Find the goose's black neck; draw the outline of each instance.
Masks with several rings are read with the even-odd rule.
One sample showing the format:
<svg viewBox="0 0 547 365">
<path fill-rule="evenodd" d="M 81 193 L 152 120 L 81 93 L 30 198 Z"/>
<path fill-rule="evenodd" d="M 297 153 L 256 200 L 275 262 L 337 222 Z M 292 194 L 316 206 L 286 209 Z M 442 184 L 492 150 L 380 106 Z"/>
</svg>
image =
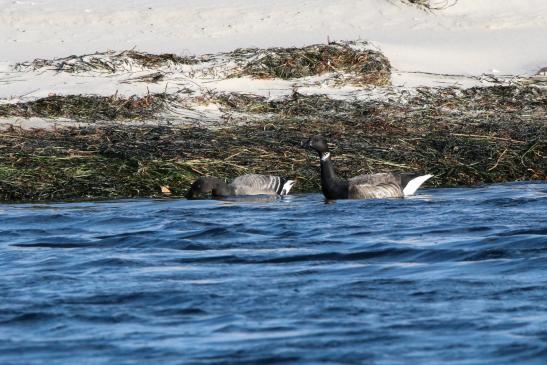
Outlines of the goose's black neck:
<svg viewBox="0 0 547 365">
<path fill-rule="evenodd" d="M 321 161 L 321 181 L 322 189 L 324 196 L 328 199 L 348 199 L 348 182 L 345 180 L 338 177 L 335 172 L 330 156 L 329 152 L 319 154 Z"/>
</svg>

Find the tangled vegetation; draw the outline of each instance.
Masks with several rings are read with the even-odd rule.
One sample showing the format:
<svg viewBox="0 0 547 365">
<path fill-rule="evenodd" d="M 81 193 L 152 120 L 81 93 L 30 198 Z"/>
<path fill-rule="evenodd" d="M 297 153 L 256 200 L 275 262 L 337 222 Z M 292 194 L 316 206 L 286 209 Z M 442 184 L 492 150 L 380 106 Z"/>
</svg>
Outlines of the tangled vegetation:
<svg viewBox="0 0 547 365">
<path fill-rule="evenodd" d="M 312 45 L 300 48 L 246 48 L 224 53 L 185 57 L 172 54 L 162 54 L 158 55 L 132 50 L 120 52 L 106 52 L 52 59 L 41 59 L 17 64 L 15 68 L 21 71 L 28 70 L 35 71 L 45 69 L 57 72 L 76 73 L 88 72 L 105 73 L 127 72 L 139 70 L 154 70 L 156 77 L 162 78 L 164 73 L 173 68 L 186 77 L 192 77 L 198 74 L 211 78 L 218 78 L 248 76 L 255 78 L 270 78 L 293 79 L 330 73 L 347 75 L 350 82 L 359 85 L 374 85 L 381 86 L 390 84 L 391 67 L 389 61 L 381 52 L 371 49 L 366 42 L 332 42 L 328 44 Z"/>
<path fill-rule="evenodd" d="M 132 50 L 127 50 L 120 52 L 108 51 L 78 56 L 72 55 L 67 57 L 51 59 L 36 59 L 32 61 L 19 63 L 15 65 L 15 70 L 37 70 L 45 68 L 60 72 L 74 73 L 95 71 L 96 72 L 107 72 L 112 73 L 137 67 L 146 68 L 156 68 L 174 65 L 192 65 L 201 62 L 197 57 L 185 57 L 172 54 L 162 54 L 158 55 Z"/>
<path fill-rule="evenodd" d="M 28 118 L 32 117 L 53 118 L 64 118 L 82 121 L 92 121 L 103 120 L 112 121 L 117 120 L 140 119 L 152 116 L 162 110 L 168 98 L 166 94 L 154 94 L 141 97 L 132 96 L 128 98 L 118 97 L 117 95 L 109 96 L 101 96 L 71 95 L 65 96 L 55 95 L 33 101 L 11 104 L 0 104 L 0 117 L 19 117 Z"/>
<path fill-rule="evenodd" d="M 0 132 L 0 200 L 9 201 L 114 198 L 126 197 L 163 196 L 162 187 L 168 187 L 174 197 L 182 195 L 196 175 L 211 175 L 228 178 L 250 172 L 278 174 L 297 178 L 296 192 L 319 191 L 318 158 L 300 147 L 300 142 L 312 134 L 323 134 L 331 140 L 334 160 L 341 175 L 388 171 L 426 171 L 436 176 L 429 183 L 435 186 L 453 186 L 519 180 L 547 179 L 546 151 L 547 147 L 547 91 L 533 87 L 492 87 L 466 89 L 420 89 L 416 96 L 404 101 L 380 101 L 334 100 L 322 95 L 307 96 L 296 93 L 284 100 L 269 101 L 263 98 L 237 94 L 225 94 L 212 96 L 227 112 L 252 113 L 260 117 L 254 122 L 228 125 L 223 128 L 123 125 L 118 123 L 42 130 L 24 130 L 14 127 Z"/>
<path fill-rule="evenodd" d="M 55 95 L 33 101 L 0 104 L 0 118 L 62 118 L 76 123 L 50 129 L 23 129 L 15 127 L 0 130 L 0 201 L 25 201 L 162 196 L 167 193 L 180 197 L 197 176 L 208 175 L 228 178 L 247 173 L 275 174 L 296 178 L 295 192 L 319 191 L 318 158 L 300 147 L 301 140 L 315 134 L 323 134 L 330 140 L 337 169 L 343 175 L 388 171 L 427 172 L 436 176 L 427 183 L 436 186 L 453 186 L 519 180 L 547 179 L 546 152 L 547 130 L 547 89 L 538 83 L 524 82 L 516 86 L 477 87 L 467 89 L 449 88 L 420 88 L 398 93 L 393 91 L 387 99 L 337 99 L 322 95 L 303 95 L 295 89 L 287 98 L 271 99 L 251 94 L 206 91 L 138 96 Z M 62 72 L 118 72 L 136 67 L 147 68 L 155 72 L 133 77 L 126 82 L 157 82 L 170 72 L 166 67 L 181 66 L 180 73 L 200 69 L 206 77 L 239 77 L 295 79 L 332 73 L 353 84 L 379 86 L 389 85 L 391 68 L 388 60 L 379 52 L 370 49 L 365 42 L 344 42 L 295 48 L 241 49 L 227 53 L 186 58 L 169 54 L 153 55 L 134 51 L 112 52 L 50 60 L 36 60 L 17 67 L 37 70 L 44 67 Z M 213 125 L 197 116 L 192 123 L 171 123 L 182 111 L 212 103 L 222 116 Z M 129 121 L 144 121 L 148 123 L 124 123 Z"/>
<path fill-rule="evenodd" d="M 256 50 L 256 57 L 246 64 L 232 76 L 239 76 L 243 75 L 258 78 L 271 78 L 292 79 L 325 74 L 329 72 L 348 73 L 355 75 L 354 83 L 381 86 L 390 84 L 391 67 L 388 59 L 380 52 L 366 48 L 360 47 L 352 43 L 331 43 L 327 44 L 313 45 L 300 48 L 273 48 Z"/>
</svg>

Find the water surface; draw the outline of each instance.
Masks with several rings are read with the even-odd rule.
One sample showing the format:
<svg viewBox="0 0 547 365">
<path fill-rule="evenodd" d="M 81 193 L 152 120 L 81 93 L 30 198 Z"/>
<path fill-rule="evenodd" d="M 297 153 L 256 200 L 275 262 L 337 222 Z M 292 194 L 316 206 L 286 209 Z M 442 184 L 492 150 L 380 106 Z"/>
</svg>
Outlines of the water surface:
<svg viewBox="0 0 547 365">
<path fill-rule="evenodd" d="M 75 203 L 0 205 L 0 364 L 403 364 L 416 363 L 469 364 L 546 364 L 547 356 L 547 183 L 516 183 L 474 188 L 421 190 L 417 196 L 402 200 L 339 201 L 327 205 L 320 194 L 290 196 L 270 202 L 158 200 Z"/>
</svg>

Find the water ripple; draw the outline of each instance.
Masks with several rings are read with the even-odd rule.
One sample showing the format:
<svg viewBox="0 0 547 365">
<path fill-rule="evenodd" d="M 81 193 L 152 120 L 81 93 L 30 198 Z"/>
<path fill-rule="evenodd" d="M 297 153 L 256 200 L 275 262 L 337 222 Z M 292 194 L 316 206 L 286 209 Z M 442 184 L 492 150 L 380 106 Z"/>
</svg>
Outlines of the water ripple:
<svg viewBox="0 0 547 365">
<path fill-rule="evenodd" d="M 547 186 L 546 182 L 503 184 L 470 188 L 422 190 L 419 195 L 402 200 L 339 201 L 328 205 L 320 194 L 298 195 L 268 201 L 236 200 L 228 201 L 134 200 L 103 202 L 0 205 L 0 293 L 0 364 L 138 364 L 147 363 L 178 364 L 362 364 L 452 363 L 457 364 L 543 364 L 547 356 Z"/>
</svg>

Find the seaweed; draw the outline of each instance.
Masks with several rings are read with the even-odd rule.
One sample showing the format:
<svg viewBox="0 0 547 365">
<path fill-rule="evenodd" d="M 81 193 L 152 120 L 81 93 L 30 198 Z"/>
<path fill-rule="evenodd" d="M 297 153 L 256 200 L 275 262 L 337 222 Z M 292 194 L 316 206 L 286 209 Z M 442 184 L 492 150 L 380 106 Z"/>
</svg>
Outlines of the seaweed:
<svg viewBox="0 0 547 365">
<path fill-rule="evenodd" d="M 228 179 L 246 173 L 278 174 L 298 178 L 294 192 L 319 191 L 318 160 L 310 152 L 300 148 L 300 141 L 314 134 L 324 134 L 331 141 L 335 162 L 341 175 L 389 171 L 422 171 L 436 175 L 428 183 L 434 186 L 453 186 L 517 180 L 546 179 L 547 89 L 536 83 L 523 82 L 510 86 L 473 87 L 468 89 L 427 87 L 404 90 L 384 88 L 390 81 L 390 63 L 381 53 L 370 49 L 366 42 L 344 42 L 295 48 L 241 49 L 222 54 L 183 58 L 170 54 L 154 55 L 133 51 L 89 55 L 49 61 L 39 60 L 20 66 L 32 68 L 50 67 L 63 72 L 97 71 L 115 72 L 134 65 L 155 70 L 128 80 L 155 83 L 167 74 L 163 66 L 200 64 L 205 75 L 240 77 L 275 78 L 291 79 L 328 74 L 365 86 L 380 86 L 389 92 L 387 97 L 374 99 L 352 98 L 338 99 L 318 94 L 301 94 L 295 86 L 292 94 L 278 100 L 250 94 L 181 89 L 178 93 L 135 96 L 54 95 L 37 100 L 0 105 L 0 118 L 60 118 L 85 123 L 49 129 L 23 129 L 11 126 L 0 131 L 0 201 L 23 201 L 75 199 L 99 199 L 171 195 L 181 196 L 195 177 L 206 174 Z M 222 116 L 213 121 L 197 118 L 183 121 L 184 113 L 201 103 L 216 103 Z M 144 120 L 148 123 L 124 123 Z"/>
<path fill-rule="evenodd" d="M 0 117 L 19 117 L 28 118 L 32 117 L 53 118 L 66 118 L 83 121 L 90 121 L 105 120 L 109 121 L 135 119 L 142 119 L 153 115 L 162 110 L 170 97 L 165 94 L 152 94 L 140 97 L 134 96 L 126 98 L 117 96 L 71 95 L 64 96 L 58 95 L 54 95 L 32 101 L 8 104 L 0 104 Z"/>
<path fill-rule="evenodd" d="M 111 73 L 141 70 L 153 70 L 157 72 L 153 81 L 163 77 L 165 69 L 174 67 L 188 77 L 192 77 L 198 74 L 208 78 L 240 77 L 293 79 L 332 73 L 339 75 L 346 75 L 346 81 L 359 85 L 375 85 L 380 86 L 389 85 L 391 68 L 389 61 L 381 52 L 371 49 L 367 42 L 333 42 L 297 48 L 244 48 L 224 53 L 185 57 L 172 54 L 162 54 L 158 55 L 130 50 L 119 52 L 108 51 L 79 56 L 73 55 L 68 57 L 52 59 L 37 59 L 15 65 L 15 69 L 20 71 L 48 69 L 57 72 L 77 73 L 88 72 Z"/>
<path fill-rule="evenodd" d="M 145 68 L 157 68 L 172 65 L 194 65 L 202 62 L 196 57 L 185 57 L 172 54 L 161 54 L 157 55 L 133 50 L 126 50 L 121 52 L 107 51 L 77 56 L 73 55 L 66 57 L 51 59 L 38 59 L 28 62 L 22 62 L 15 65 L 15 70 L 38 70 L 44 68 L 52 69 L 57 72 L 64 72 L 73 73 L 95 71 L 113 73 L 122 70 L 134 69 L 134 67 Z"/>
<path fill-rule="evenodd" d="M 382 86 L 390 84 L 390 78 L 391 66 L 388 59 L 380 52 L 363 47 L 363 43 L 346 42 L 342 43 L 331 42 L 327 44 L 312 45 L 300 48 L 269 48 L 255 51 L 256 57 L 247 63 L 231 77 L 250 76 L 256 78 L 271 78 L 292 79 L 320 75 L 331 72 L 342 73 L 350 73 L 355 75 L 354 83 Z M 232 52 L 248 53 L 249 50 L 241 50 Z"/>
<path fill-rule="evenodd" d="M 163 196 L 162 187 L 168 186 L 173 196 L 181 196 L 196 176 L 207 175 L 229 178 L 246 173 L 276 174 L 297 178 L 296 192 L 314 192 L 320 189 L 317 157 L 300 147 L 300 141 L 314 134 L 323 134 L 330 140 L 335 163 L 341 175 L 388 171 L 429 172 L 436 176 L 428 182 L 433 186 L 454 186 L 520 180 L 547 179 L 546 151 L 547 147 L 547 93 L 543 88 L 515 87 L 468 88 L 468 90 L 420 88 L 415 96 L 402 100 L 335 100 L 323 95 L 303 95 L 296 92 L 286 99 L 274 100 L 243 94 L 216 94 L 208 96 L 222 104 L 226 113 L 251 112 L 257 116 L 252 122 L 225 125 L 220 128 L 110 124 L 60 128 L 49 130 L 26 130 L 14 127 L 0 132 L 0 201 L 83 199 L 105 199 L 126 197 Z"/>
</svg>

